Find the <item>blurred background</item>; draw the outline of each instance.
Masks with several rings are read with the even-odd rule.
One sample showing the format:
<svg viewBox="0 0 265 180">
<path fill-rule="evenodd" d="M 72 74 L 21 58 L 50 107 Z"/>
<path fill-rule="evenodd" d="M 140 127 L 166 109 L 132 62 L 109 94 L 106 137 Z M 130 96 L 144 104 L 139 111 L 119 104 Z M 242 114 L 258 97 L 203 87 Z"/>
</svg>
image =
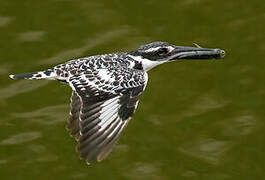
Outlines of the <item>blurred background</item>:
<svg viewBox="0 0 265 180">
<path fill-rule="evenodd" d="M 265 110 L 265 86 L 264 82 L 265 54 L 265 2 L 258 0 L 144 0 L 124 1 L 120 0 L 106 1 L 64 0 L 14 0 L 10 1 L 0 0 L 0 113 L 0 176 L 6 180 L 13 179 L 128 179 L 169 180 L 176 179 L 230 180 L 261 179 L 265 177 Z M 167 41 L 176 45 L 191 46 L 194 42 L 204 47 L 225 49 L 227 54 L 225 58 L 219 61 L 184 61 L 165 64 L 149 72 L 149 83 L 142 97 L 133 119 L 123 134 L 118 144 L 106 160 L 87 166 L 84 161 L 80 161 L 75 149 L 75 140 L 71 138 L 65 128 L 69 110 L 69 99 L 72 91 L 68 86 L 52 81 L 40 81 L 12 80 L 8 78 L 8 74 L 36 71 L 46 69 L 74 58 L 120 51 L 130 51 L 143 44 L 158 40 Z"/>
</svg>

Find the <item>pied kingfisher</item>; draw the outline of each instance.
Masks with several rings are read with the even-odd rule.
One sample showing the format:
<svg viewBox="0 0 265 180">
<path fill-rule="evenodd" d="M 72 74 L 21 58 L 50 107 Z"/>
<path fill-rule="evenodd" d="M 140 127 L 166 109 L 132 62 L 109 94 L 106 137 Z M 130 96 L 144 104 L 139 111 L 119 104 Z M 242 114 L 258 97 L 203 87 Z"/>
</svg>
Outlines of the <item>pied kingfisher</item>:
<svg viewBox="0 0 265 180">
<path fill-rule="evenodd" d="M 180 59 L 218 59 L 224 57 L 225 51 L 218 49 L 201 48 L 200 46 L 192 47 L 175 46 L 166 42 L 153 42 L 139 47 L 138 49 L 127 53 L 116 53 L 92 56 L 69 61 L 44 71 L 13 75 L 9 77 L 13 79 L 40 79 L 57 80 L 68 84 L 72 89 L 70 117 L 68 121 L 67 128 L 72 136 L 76 138 L 78 144 L 76 148 L 79 153 L 81 158 L 86 160 L 88 164 L 93 160 L 101 161 L 109 154 L 113 146 L 119 138 L 122 131 L 126 127 L 135 111 L 140 97 L 146 87 L 148 79 L 147 71 L 158 65 Z"/>
</svg>

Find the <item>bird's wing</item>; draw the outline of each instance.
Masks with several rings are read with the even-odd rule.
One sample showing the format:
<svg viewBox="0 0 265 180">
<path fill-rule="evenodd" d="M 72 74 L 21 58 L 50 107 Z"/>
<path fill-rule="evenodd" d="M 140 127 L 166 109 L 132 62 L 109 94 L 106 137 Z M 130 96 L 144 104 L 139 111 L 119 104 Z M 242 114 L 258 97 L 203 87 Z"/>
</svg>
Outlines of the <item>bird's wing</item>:
<svg viewBox="0 0 265 180">
<path fill-rule="evenodd" d="M 72 95 L 70 101 L 71 101 L 70 106 L 71 107 L 70 112 L 70 116 L 68 120 L 68 123 L 66 127 L 68 130 L 71 136 L 76 137 L 74 138 L 78 139 L 80 134 L 79 132 L 80 130 L 79 123 L 79 119 L 81 104 L 80 98 L 79 97 L 75 91 L 72 91 Z"/>
<path fill-rule="evenodd" d="M 82 158 L 86 159 L 87 163 L 89 163 L 96 158 L 99 161 L 105 158 L 111 150 L 113 146 L 118 139 L 122 131 L 127 124 L 134 113 L 138 103 L 138 101 L 147 83 L 147 73 L 143 71 L 128 69 L 116 69 L 115 70 L 101 69 L 96 72 L 89 72 L 89 70 L 83 74 L 69 78 L 69 85 L 73 88 L 73 93 L 71 99 L 71 109 L 68 127 L 71 135 L 75 136 L 78 142 L 77 150 Z"/>
</svg>

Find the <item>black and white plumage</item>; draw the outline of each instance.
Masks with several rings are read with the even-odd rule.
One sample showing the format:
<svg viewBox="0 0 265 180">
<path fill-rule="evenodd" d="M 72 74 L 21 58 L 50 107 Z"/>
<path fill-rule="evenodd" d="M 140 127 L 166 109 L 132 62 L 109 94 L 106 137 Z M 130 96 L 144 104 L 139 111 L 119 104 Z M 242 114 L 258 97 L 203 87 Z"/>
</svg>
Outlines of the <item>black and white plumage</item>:
<svg viewBox="0 0 265 180">
<path fill-rule="evenodd" d="M 72 136 L 75 137 L 78 142 L 76 149 L 80 153 L 80 157 L 84 159 L 89 163 L 96 158 L 99 162 L 106 157 L 119 138 L 121 133 L 129 122 L 137 107 L 139 99 L 146 86 L 148 79 L 147 71 L 156 66 L 162 63 L 178 59 L 203 59 L 220 58 L 224 56 L 224 51 L 219 49 L 209 49 L 198 47 L 185 47 L 172 45 L 166 42 L 155 42 L 141 46 L 138 50 L 127 53 L 117 53 L 93 56 L 74 60 L 56 66 L 47 70 L 34 73 L 30 73 L 14 75 L 9 76 L 14 79 L 43 79 L 58 80 L 67 83 L 72 89 L 70 117 L 68 123 L 67 128 Z"/>
</svg>

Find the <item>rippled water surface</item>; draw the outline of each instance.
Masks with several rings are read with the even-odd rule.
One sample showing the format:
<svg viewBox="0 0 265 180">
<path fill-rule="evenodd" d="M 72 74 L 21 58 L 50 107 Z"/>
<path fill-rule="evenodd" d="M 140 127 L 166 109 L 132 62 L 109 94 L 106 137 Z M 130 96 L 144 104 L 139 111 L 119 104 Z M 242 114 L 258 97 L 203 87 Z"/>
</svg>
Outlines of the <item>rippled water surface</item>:
<svg viewBox="0 0 265 180">
<path fill-rule="evenodd" d="M 265 112 L 265 85 L 264 81 L 265 57 L 265 2 L 258 0 L 191 0 L 161 1 L 157 0 L 113 1 L 51 0 L 40 1 L 32 0 L 18 0 L 8 1 L 0 0 L 0 85 L 0 177 L 7 180 L 22 179 L 142 179 L 166 180 L 177 179 L 229 180 L 260 179 L 265 178 Z M 218 47 L 226 50 L 227 56 L 222 61 L 185 61 L 166 64 L 149 72 L 149 83 L 133 119 L 110 156 L 102 162 L 88 166 L 80 160 L 75 152 L 75 140 L 69 136 L 65 128 L 69 107 L 70 88 L 58 82 L 44 81 L 9 80 L 8 74 L 41 70 L 74 58 L 111 52 L 132 50 L 142 44 L 157 40 L 163 40 L 179 45 L 191 46 L 194 41 L 204 47 Z"/>
</svg>

